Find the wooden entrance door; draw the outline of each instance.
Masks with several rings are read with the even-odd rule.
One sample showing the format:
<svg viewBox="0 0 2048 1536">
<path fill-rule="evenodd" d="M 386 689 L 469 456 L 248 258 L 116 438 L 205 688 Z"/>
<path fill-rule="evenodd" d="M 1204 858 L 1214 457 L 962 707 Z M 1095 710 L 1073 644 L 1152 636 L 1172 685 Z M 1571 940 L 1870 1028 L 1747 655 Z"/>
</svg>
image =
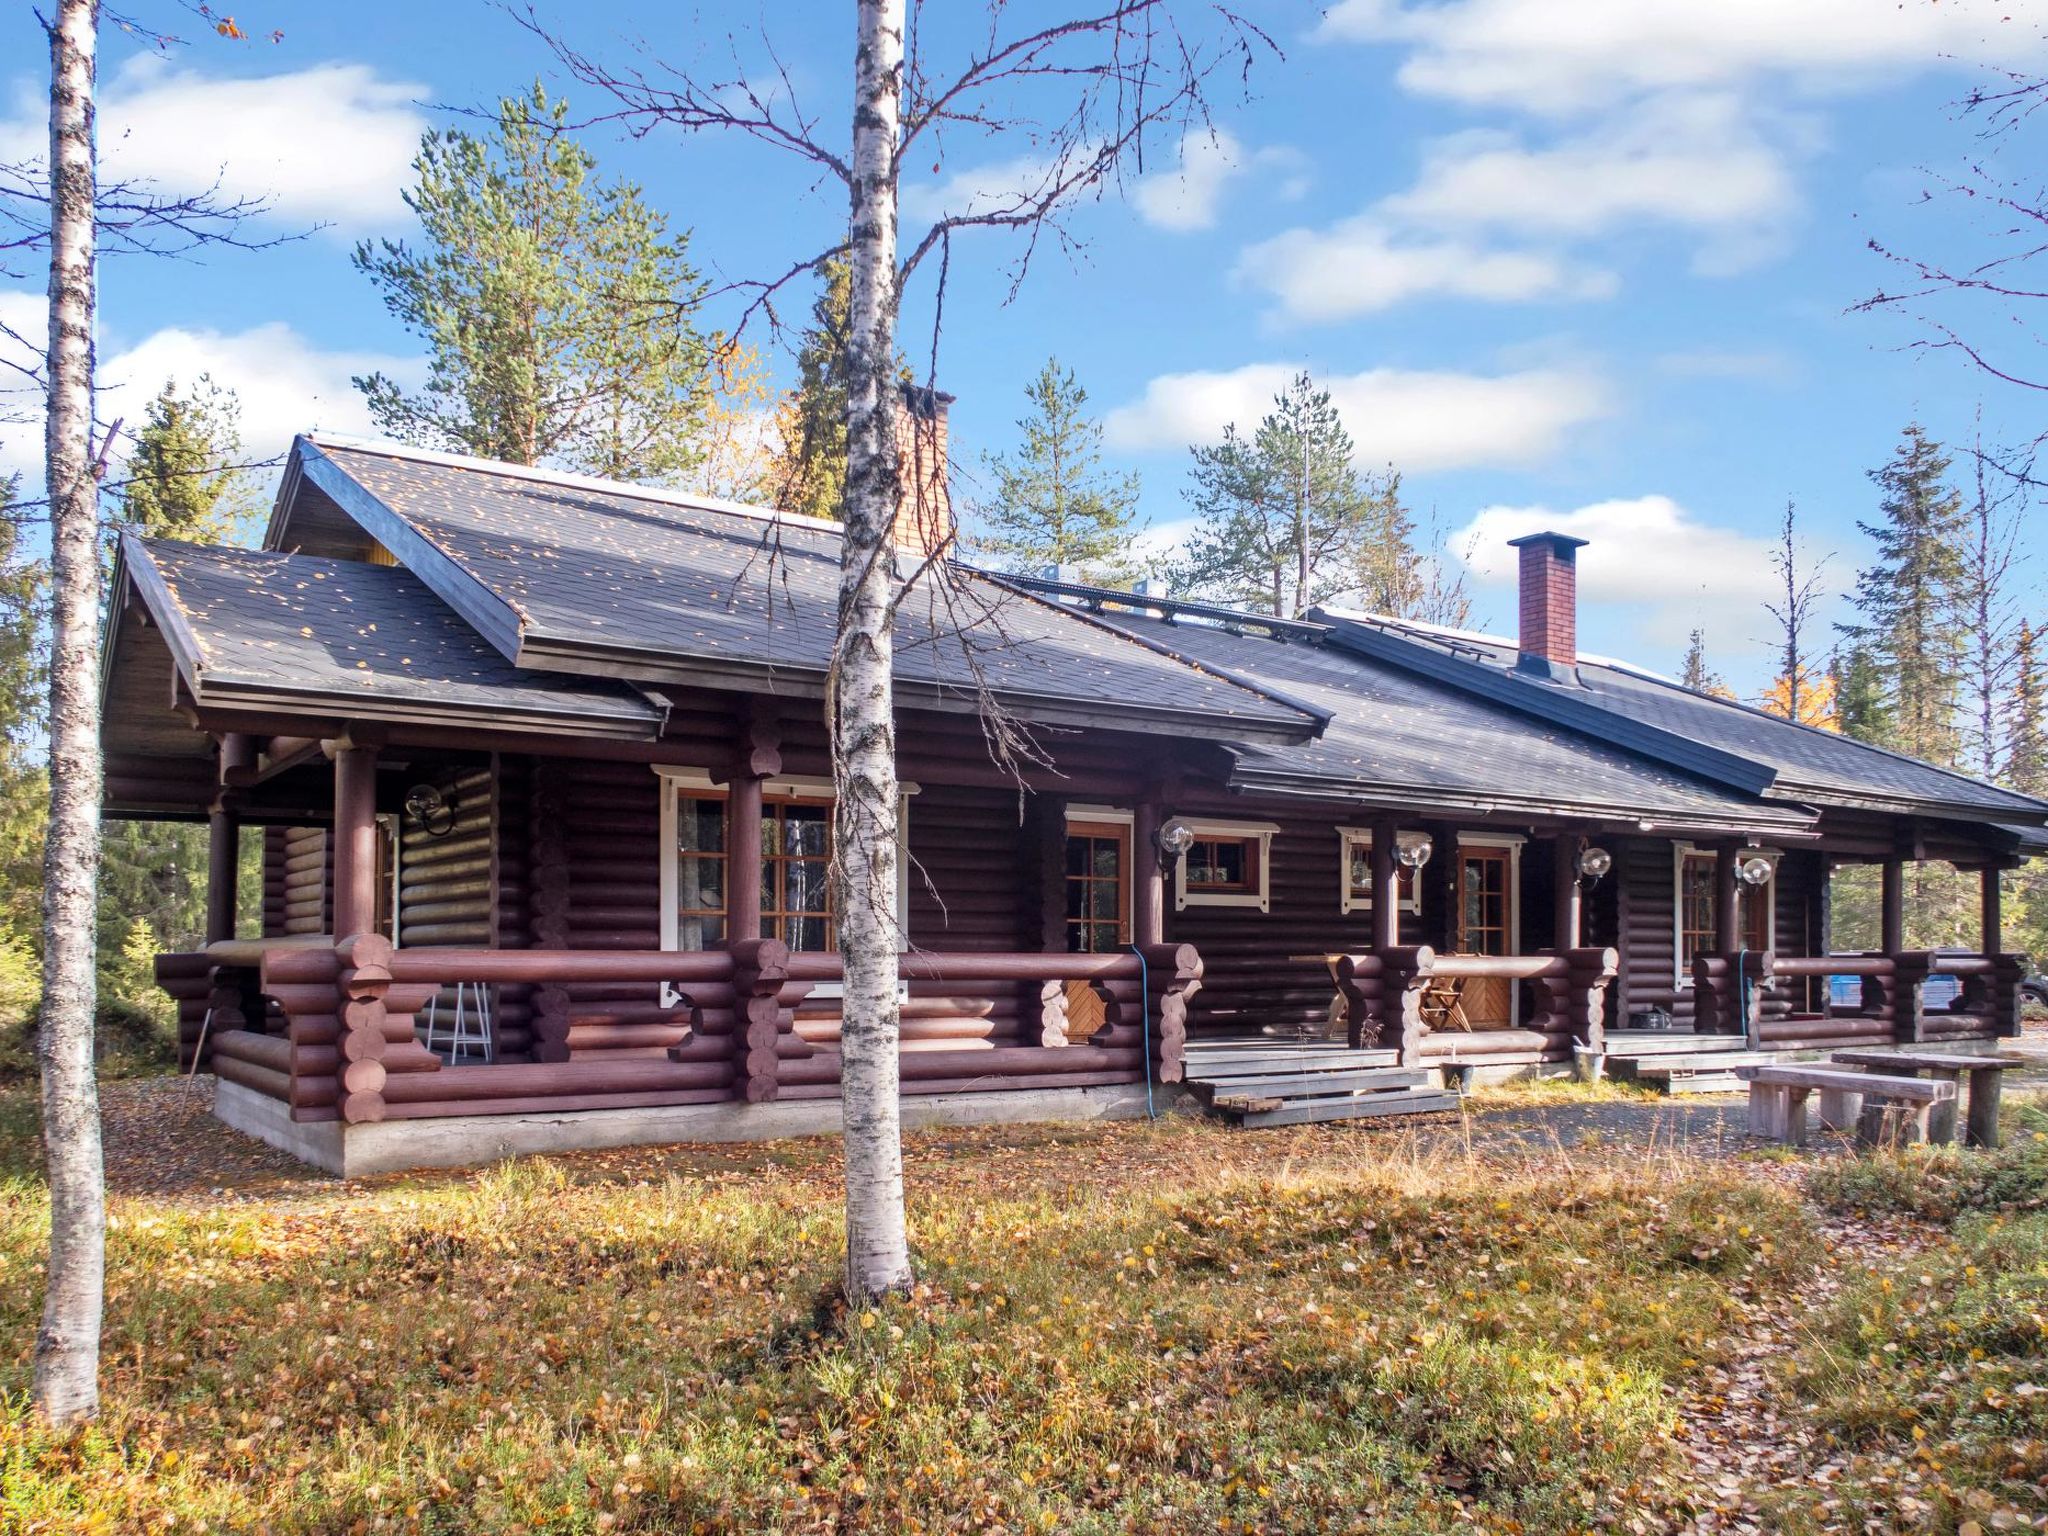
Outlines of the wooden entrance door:
<svg viewBox="0 0 2048 1536">
<path fill-rule="evenodd" d="M 1473 845 L 1460 848 L 1456 894 L 1457 948 L 1461 953 L 1504 956 L 1513 953 L 1513 860 L 1509 848 Z M 1513 1023 L 1513 984 L 1506 979 L 1477 977 L 1464 980 L 1460 1000 L 1467 1023 L 1473 1028 L 1502 1028 Z"/>
</svg>

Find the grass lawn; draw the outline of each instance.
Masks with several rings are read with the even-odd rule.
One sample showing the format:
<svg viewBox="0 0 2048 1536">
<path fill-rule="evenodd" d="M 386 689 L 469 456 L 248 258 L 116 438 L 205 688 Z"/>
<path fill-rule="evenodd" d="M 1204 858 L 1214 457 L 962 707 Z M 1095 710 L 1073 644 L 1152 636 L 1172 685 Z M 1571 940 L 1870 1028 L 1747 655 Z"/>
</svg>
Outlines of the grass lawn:
<svg viewBox="0 0 2048 1536">
<path fill-rule="evenodd" d="M 1321 1128 L 1245 1134 L 1198 1122 L 932 1132 L 909 1139 L 909 1179 L 922 1284 L 912 1298 L 849 1317 L 834 1302 L 839 1164 L 831 1141 L 603 1154 L 348 1186 L 306 1175 L 216 1197 L 204 1180 L 114 1200 L 103 1418 L 76 1435 L 41 1431 L 25 1411 L 46 1214 L 19 1105 L 0 1106 L 0 1531 L 1483 1531 L 1680 1530 L 1741 1504 L 1768 1530 L 2015 1530 L 2048 1517 L 2048 1233 L 2041 1224 L 2048 1118 L 2016 1108 L 2013 1150 L 1810 1174 L 1812 1162 L 1726 1156 L 1724 1148 L 1490 1145 L 1484 1112 L 1466 1133 Z M 1793 1492 L 1719 1485 L 1691 1420 L 1728 1397 L 1736 1355 L 1762 1316 L 1787 1320 L 1766 1390 L 1823 1478 Z"/>
</svg>

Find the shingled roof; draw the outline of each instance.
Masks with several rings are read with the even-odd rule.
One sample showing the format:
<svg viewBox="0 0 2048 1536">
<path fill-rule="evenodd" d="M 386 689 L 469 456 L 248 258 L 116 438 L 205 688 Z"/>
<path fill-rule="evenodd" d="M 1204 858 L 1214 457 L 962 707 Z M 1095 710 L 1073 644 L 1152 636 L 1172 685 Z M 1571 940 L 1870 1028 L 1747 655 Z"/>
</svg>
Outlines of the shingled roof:
<svg viewBox="0 0 2048 1536">
<path fill-rule="evenodd" d="M 1382 665 L 1392 665 L 1548 722 L 1579 730 L 1771 800 L 1948 818 L 2025 823 L 2048 822 L 2048 803 L 1842 735 L 1792 722 L 1732 700 L 1705 694 L 1617 661 L 1580 655 L 1576 685 L 1551 681 L 1516 667 L 1518 648 L 1506 640 L 1331 609 L 1316 615 L 1330 624 L 1333 642 Z"/>
<path fill-rule="evenodd" d="M 505 660 L 412 574 L 399 568 L 312 556 L 204 546 L 129 536 L 122 541 L 119 567 L 155 619 L 186 689 L 199 704 L 337 712 L 363 719 L 497 721 L 537 730 L 650 740 L 658 736 L 665 711 L 627 683 L 564 677 L 522 670 Z"/>
<path fill-rule="evenodd" d="M 312 488 L 397 558 L 508 661 L 546 671 L 803 695 L 821 693 L 834 636 L 841 536 L 833 524 L 641 488 L 392 447 L 303 437 L 296 442 L 270 541 L 288 547 L 297 540 L 292 501 Z M 898 611 L 896 672 L 899 697 L 909 705 L 966 711 L 979 709 L 983 689 L 1027 720 L 1189 734 L 1203 739 L 1278 743 L 1307 739 L 1324 723 L 1316 712 L 1216 671 L 1175 661 L 1090 618 L 956 566 L 956 582 L 919 579 Z"/>
<path fill-rule="evenodd" d="M 1331 644 L 1328 625 L 1204 615 L 1186 606 L 1134 606 L 1126 594 L 1122 604 L 1104 603 L 1102 619 L 1184 658 L 1261 684 L 1329 713 L 1332 721 L 1318 740 L 1298 745 L 1241 749 L 1231 781 L 1235 787 L 1325 797 L 1396 798 L 1406 805 L 1446 812 L 1520 811 L 1641 822 L 1672 830 L 1725 829 L 1789 832 L 1805 827 L 1813 818 L 1794 808 L 1771 805 L 1530 719 L 1516 711 L 1446 691 L 1398 668 L 1375 665 Z"/>
</svg>

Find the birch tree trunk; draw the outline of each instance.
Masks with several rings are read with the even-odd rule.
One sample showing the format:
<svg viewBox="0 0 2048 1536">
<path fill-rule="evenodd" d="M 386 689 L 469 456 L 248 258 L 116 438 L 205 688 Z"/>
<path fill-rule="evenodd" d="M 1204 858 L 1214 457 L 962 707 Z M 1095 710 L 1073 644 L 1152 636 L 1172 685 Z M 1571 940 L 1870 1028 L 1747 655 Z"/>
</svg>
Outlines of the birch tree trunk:
<svg viewBox="0 0 2048 1536">
<path fill-rule="evenodd" d="M 911 1280 L 900 1147 L 897 873 L 898 786 L 893 725 L 893 603 L 898 587 L 894 540 L 900 478 L 893 390 L 897 300 L 897 150 L 903 76 L 905 0 L 859 0 L 855 76 L 850 243 L 848 450 L 837 636 L 833 664 L 832 712 L 838 943 L 843 957 L 842 1085 L 847 1229 L 846 1291 L 853 1303 L 907 1288 Z"/>
<path fill-rule="evenodd" d="M 100 805 L 97 487 L 92 462 L 95 168 L 93 106 L 96 30 L 95 0 L 60 0 L 51 40 L 49 340 L 47 362 L 46 470 L 52 522 L 52 639 L 49 736 L 50 807 L 46 847 L 42 1010 L 38 1035 L 43 1132 L 51 1212 L 51 1237 L 45 1305 L 36 1347 L 33 1392 L 36 1409 L 51 1422 L 70 1423 L 95 1413 L 104 1270 L 103 1164 L 93 1054 L 95 999 L 94 941 Z"/>
</svg>

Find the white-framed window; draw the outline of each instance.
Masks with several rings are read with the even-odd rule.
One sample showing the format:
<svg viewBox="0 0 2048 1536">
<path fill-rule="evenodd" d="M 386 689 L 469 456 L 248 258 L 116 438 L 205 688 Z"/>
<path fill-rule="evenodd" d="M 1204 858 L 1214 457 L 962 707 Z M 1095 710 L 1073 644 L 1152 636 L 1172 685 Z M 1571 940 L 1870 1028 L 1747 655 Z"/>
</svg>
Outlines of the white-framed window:
<svg viewBox="0 0 2048 1536">
<path fill-rule="evenodd" d="M 1270 912 L 1270 840 L 1279 827 L 1269 822 L 1187 821 L 1195 840 L 1175 864 L 1175 910 L 1196 906 L 1248 907 Z"/>
<path fill-rule="evenodd" d="M 1720 943 L 1716 918 L 1717 850 L 1679 842 L 1673 846 L 1674 941 L 1675 982 L 1681 988 L 1693 987 L 1693 959 L 1702 951 L 1713 952 Z M 1771 865 L 1771 877 L 1760 885 L 1737 884 L 1743 948 L 1765 952 L 1774 948 L 1776 878 L 1781 849 L 1743 849 L 1737 855 L 1739 860 L 1761 857 Z"/>
<path fill-rule="evenodd" d="M 729 938 L 726 926 L 732 880 L 751 879 L 760 882 L 762 936 L 781 939 L 794 952 L 827 952 L 836 945 L 836 921 L 830 894 L 834 799 L 829 779 L 776 777 L 763 782 L 760 849 L 750 852 L 730 847 L 729 785 L 696 768 L 656 764 L 661 786 L 660 938 L 663 949 L 693 951 L 722 947 Z M 901 946 L 907 948 L 909 802 L 918 785 L 899 785 L 896 912 Z M 663 1003 L 672 1005 L 676 996 L 664 986 Z M 819 987 L 820 995 L 837 989 Z"/>
<path fill-rule="evenodd" d="M 1372 863 L 1373 833 L 1371 828 L 1340 827 L 1336 828 L 1340 846 L 1339 875 L 1340 907 L 1341 913 L 1371 912 L 1373 903 Z M 1396 864 L 1397 907 L 1403 911 L 1420 914 L 1421 909 L 1419 868 Z M 1399 831 L 1396 836 L 1398 847 L 1419 846 L 1428 841 L 1428 834 L 1420 831 Z"/>
</svg>

